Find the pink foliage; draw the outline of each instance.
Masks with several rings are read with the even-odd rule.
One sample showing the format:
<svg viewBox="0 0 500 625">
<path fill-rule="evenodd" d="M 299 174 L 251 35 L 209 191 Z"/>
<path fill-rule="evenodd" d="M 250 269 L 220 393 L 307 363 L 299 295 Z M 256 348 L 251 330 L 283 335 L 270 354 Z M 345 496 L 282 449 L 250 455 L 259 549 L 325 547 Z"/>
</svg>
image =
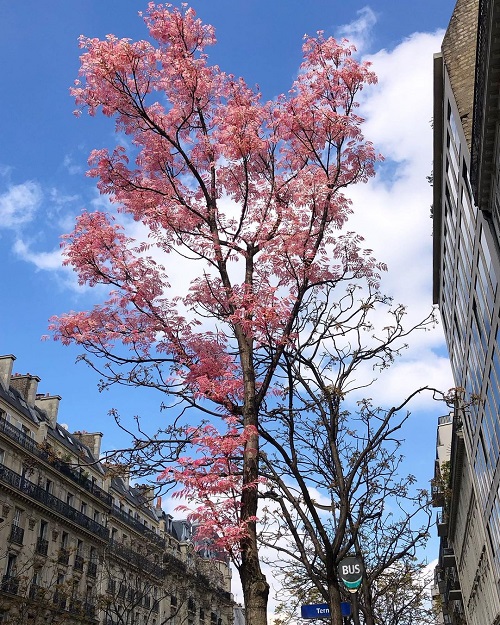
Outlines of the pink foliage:
<svg viewBox="0 0 500 625">
<path fill-rule="evenodd" d="M 250 512 L 241 520 L 238 497 L 257 485 L 253 478 L 243 484 L 230 455 L 245 446 L 246 459 L 259 445 L 255 426 L 260 405 L 273 390 L 272 378 L 283 348 L 294 343 L 304 299 L 319 297 L 327 284 L 362 278 L 374 283 L 384 266 L 373 259 L 359 235 L 342 231 L 352 209 L 343 189 L 374 176 L 374 164 L 380 157 L 361 133 L 362 118 L 357 115 L 357 93 L 376 80 L 367 63 L 356 62 L 349 44 L 319 35 L 305 38 L 301 69 L 289 92 L 267 103 L 242 80 L 209 65 L 205 47 L 216 43 L 213 27 L 204 25 L 190 8 L 150 3 L 144 18 L 151 40 L 134 42 L 109 35 L 103 40 L 83 37 L 80 76 L 71 90 L 79 110 L 115 118 L 117 130 L 127 135 L 130 145 L 92 151 L 88 175 L 96 179 L 100 192 L 108 195 L 116 210 L 141 223 L 148 233 L 147 241 L 134 241 L 113 218 L 100 212 L 84 212 L 63 242 L 66 264 L 73 267 L 81 284 L 104 285 L 110 291 L 106 301 L 86 312 L 70 312 L 50 320 L 55 339 L 80 345 L 95 355 L 120 363 L 160 363 L 162 388 L 195 404 L 212 401 L 224 416 L 247 414 L 246 428 L 239 434 L 234 426 L 223 436 L 207 429 L 199 441 L 202 461 L 186 458 L 174 477 L 184 484 L 182 495 L 202 503 L 192 515 L 220 537 L 223 526 L 229 542 L 238 542 L 255 516 Z M 153 259 L 156 251 L 193 259 L 200 271 L 184 295 L 170 292 L 168 270 Z M 134 373 L 119 380 L 134 385 Z M 221 498 L 214 517 L 213 496 Z"/>
<path fill-rule="evenodd" d="M 228 426 L 227 431 L 221 434 L 213 425 L 206 425 L 197 429 L 193 440 L 197 453 L 196 457 L 183 457 L 179 459 L 177 467 L 167 469 L 158 477 L 158 481 L 173 480 L 183 487 L 174 493 L 175 498 L 185 500 L 188 505 L 182 504 L 175 509 L 188 514 L 188 519 L 197 526 L 196 542 L 201 549 L 207 543 L 215 549 L 222 550 L 237 558 L 241 542 L 248 534 L 248 524 L 256 521 L 256 517 L 242 518 L 240 496 L 244 488 L 256 489 L 262 480 L 243 485 L 242 465 L 243 455 L 252 453 L 252 448 L 247 446 L 256 430 L 249 426 L 242 431 L 234 420 L 230 418 L 225 420 Z"/>
</svg>

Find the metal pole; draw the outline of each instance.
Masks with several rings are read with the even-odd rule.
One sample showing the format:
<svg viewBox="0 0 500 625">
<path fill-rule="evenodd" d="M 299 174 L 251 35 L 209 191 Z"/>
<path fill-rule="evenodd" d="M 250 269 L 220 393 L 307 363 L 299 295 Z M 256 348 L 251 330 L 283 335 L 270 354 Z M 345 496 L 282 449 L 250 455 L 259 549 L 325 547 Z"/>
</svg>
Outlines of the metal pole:
<svg viewBox="0 0 500 625">
<path fill-rule="evenodd" d="M 358 595 L 357 591 L 354 593 L 352 593 L 352 601 L 351 603 L 352 607 L 352 611 L 353 625 L 360 625 L 359 614 L 359 610 Z"/>
</svg>

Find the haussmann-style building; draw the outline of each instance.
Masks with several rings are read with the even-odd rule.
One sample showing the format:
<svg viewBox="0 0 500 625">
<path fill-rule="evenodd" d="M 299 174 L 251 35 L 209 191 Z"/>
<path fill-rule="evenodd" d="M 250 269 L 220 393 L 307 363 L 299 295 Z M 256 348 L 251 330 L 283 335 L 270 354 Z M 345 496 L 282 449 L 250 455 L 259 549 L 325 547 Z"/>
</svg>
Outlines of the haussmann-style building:
<svg viewBox="0 0 500 625">
<path fill-rule="evenodd" d="M 57 421 L 60 396 L 37 394 L 38 376 L 12 374 L 14 355 L 0 356 L 0 624 L 8 625 L 232 625 L 234 604 L 230 590 L 231 576 L 227 561 L 222 557 L 201 557 L 193 545 L 193 529 L 188 521 L 176 520 L 164 512 L 150 489 L 131 486 L 125 474 L 99 461 L 102 434 L 69 431 Z"/>
</svg>

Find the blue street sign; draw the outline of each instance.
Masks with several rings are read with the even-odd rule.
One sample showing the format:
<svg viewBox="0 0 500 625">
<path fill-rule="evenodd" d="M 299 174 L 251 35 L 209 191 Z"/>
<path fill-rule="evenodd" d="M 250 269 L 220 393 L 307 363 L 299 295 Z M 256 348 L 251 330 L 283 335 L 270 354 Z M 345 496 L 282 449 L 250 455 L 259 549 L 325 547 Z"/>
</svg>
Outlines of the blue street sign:
<svg viewBox="0 0 500 625">
<path fill-rule="evenodd" d="M 341 602 L 341 612 L 342 616 L 350 616 L 351 614 L 351 604 L 348 602 Z"/>
<path fill-rule="evenodd" d="M 301 617 L 305 619 L 318 618 L 327 618 L 330 616 L 330 612 L 328 604 L 312 604 L 308 605 L 301 605 Z"/>
<path fill-rule="evenodd" d="M 301 617 L 304 619 L 330 618 L 330 610 L 328 604 L 310 604 L 308 605 L 301 605 Z M 341 612 L 342 616 L 350 616 L 351 612 L 351 604 L 348 602 L 341 602 Z"/>
</svg>

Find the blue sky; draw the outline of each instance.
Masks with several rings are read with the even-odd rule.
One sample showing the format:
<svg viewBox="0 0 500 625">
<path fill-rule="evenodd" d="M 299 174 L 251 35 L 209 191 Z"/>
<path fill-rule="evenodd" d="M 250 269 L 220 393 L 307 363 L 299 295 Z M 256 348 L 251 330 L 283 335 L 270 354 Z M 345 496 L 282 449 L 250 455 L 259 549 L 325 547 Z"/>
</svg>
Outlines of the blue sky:
<svg viewBox="0 0 500 625">
<path fill-rule="evenodd" d="M 115 407 L 129 418 L 136 414 L 157 419 L 162 398 L 125 389 L 98 394 L 96 376 L 83 365 L 74 365 L 78 351 L 40 338 L 47 332 L 47 320 L 51 315 L 89 307 L 96 295 L 77 289 L 73 277 L 60 268 L 59 235 L 71 230 L 74 219 L 83 207 L 100 206 L 94 182 L 84 176 L 89 150 L 114 143 L 113 124 L 104 118 L 73 117 L 74 104 L 67 91 L 78 74 L 78 35 L 102 37 L 108 33 L 135 39 L 146 37 L 146 28 L 136 12 L 146 9 L 146 2 L 115 0 L 92 0 L 43 3 L 32 1 L 3 3 L 0 30 L 0 56 L 4 60 L 0 81 L 0 237 L 3 304 L 0 314 L 0 352 L 17 355 L 15 371 L 35 373 L 42 379 L 38 390 L 62 396 L 59 419 L 73 430 L 103 431 L 106 448 L 124 443 L 106 413 Z M 409 306 L 415 316 L 431 307 L 431 226 L 428 217 L 432 193 L 424 177 L 431 172 L 431 127 L 432 53 L 438 51 L 442 34 L 453 11 L 454 0 L 374 0 L 370 2 L 323 0 L 252 0 L 246 1 L 208 0 L 191 3 L 203 20 L 215 25 L 219 43 L 209 51 L 210 59 L 227 71 L 244 77 L 249 84 L 258 83 L 266 99 L 288 90 L 300 64 L 302 36 L 323 29 L 327 35 L 350 35 L 359 46 L 361 54 L 371 59 L 380 79 L 379 86 L 366 96 L 361 111 L 367 118 L 366 134 L 387 157 L 376 181 L 352 193 L 357 208 L 353 226 L 366 234 L 378 257 L 390 265 L 384 287 Z M 421 382 L 447 386 L 449 375 L 440 329 L 416 340 L 402 362 L 375 393 L 375 400 L 395 401 Z M 408 469 L 425 481 L 432 477 L 436 423 L 439 409 L 425 401 L 417 406 L 418 424 L 407 433 L 415 453 L 408 453 Z"/>
</svg>

